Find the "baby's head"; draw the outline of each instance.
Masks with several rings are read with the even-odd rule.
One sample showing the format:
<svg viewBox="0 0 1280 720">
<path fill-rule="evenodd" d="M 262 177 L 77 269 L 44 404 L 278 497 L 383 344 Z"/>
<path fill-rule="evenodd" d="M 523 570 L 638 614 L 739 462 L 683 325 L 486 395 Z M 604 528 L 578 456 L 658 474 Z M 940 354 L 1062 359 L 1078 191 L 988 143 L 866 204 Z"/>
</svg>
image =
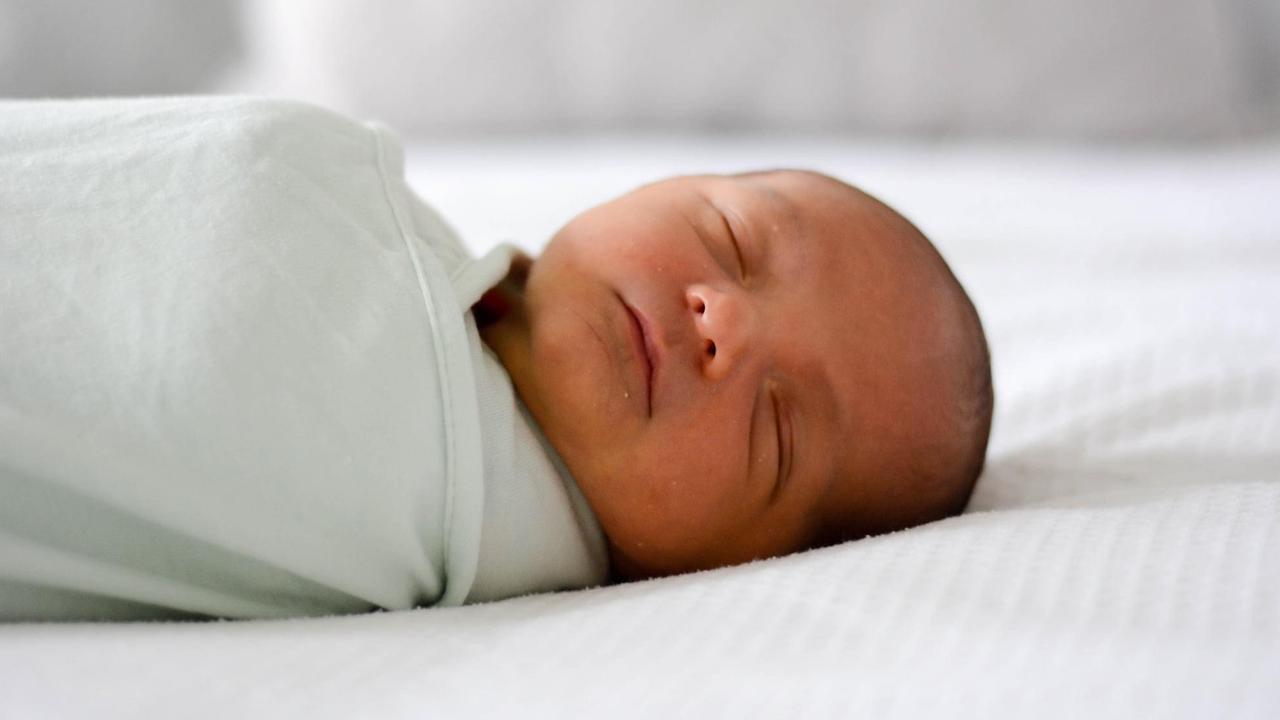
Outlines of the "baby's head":
<svg viewBox="0 0 1280 720">
<path fill-rule="evenodd" d="M 606 533 L 616 576 L 631 579 L 723 566 L 913 526 L 961 513 L 983 465 L 993 406 L 986 341 L 975 309 L 940 255 L 913 225 L 878 200 L 831 177 L 804 171 L 773 171 L 730 176 L 679 177 L 652 184 L 581 214 L 558 232 L 529 270 L 518 332 L 493 343 L 533 415 L 574 476 Z"/>
</svg>

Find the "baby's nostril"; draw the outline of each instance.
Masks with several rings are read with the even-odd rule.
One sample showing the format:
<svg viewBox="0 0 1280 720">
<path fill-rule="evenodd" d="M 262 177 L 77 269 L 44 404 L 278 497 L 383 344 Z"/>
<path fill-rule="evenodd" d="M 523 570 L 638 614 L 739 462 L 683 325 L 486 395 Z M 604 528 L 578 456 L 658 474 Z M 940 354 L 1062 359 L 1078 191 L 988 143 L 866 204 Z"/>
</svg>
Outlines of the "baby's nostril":
<svg viewBox="0 0 1280 720">
<path fill-rule="evenodd" d="M 716 347 L 714 342 L 708 340 L 706 346 L 706 351 L 708 354 L 708 356 L 714 358 L 716 354 Z"/>
<path fill-rule="evenodd" d="M 705 303 L 700 299 L 696 301 L 695 308 L 696 312 L 700 315 L 705 313 Z"/>
</svg>

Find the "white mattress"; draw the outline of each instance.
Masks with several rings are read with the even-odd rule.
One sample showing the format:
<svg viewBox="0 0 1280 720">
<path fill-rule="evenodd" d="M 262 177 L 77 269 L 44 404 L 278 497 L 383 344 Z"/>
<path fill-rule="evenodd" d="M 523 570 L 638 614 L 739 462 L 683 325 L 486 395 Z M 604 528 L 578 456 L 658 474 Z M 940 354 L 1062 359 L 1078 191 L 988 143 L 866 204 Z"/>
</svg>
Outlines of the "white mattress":
<svg viewBox="0 0 1280 720">
<path fill-rule="evenodd" d="M 908 531 L 748 566 L 618 587 L 523 598 L 489 605 L 326 619 L 241 623 L 0 627 L 0 716 L 205 717 L 635 716 L 820 717 L 1280 717 L 1280 142 L 1207 150 L 1097 150 L 800 142 L 601 139 L 585 142 L 420 146 L 410 156 L 411 180 L 481 249 L 506 238 L 535 249 L 570 213 L 645 180 L 673 172 L 787 165 L 816 166 L 862 183 L 905 211 L 933 236 L 970 288 L 987 324 L 996 370 L 997 413 L 988 469 L 966 515 Z"/>
</svg>

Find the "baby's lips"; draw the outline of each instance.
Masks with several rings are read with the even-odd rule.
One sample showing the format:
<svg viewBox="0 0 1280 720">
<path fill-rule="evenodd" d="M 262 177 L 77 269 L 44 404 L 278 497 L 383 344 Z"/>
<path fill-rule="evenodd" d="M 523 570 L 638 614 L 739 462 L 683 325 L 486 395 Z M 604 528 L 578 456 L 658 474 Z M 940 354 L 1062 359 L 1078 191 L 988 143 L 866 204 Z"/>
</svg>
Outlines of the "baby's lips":
<svg viewBox="0 0 1280 720">
<path fill-rule="evenodd" d="M 643 312 L 636 309 L 635 313 L 640 325 L 642 338 L 649 368 L 649 376 L 648 381 L 650 397 L 650 407 L 652 408 L 658 385 L 659 374 L 663 363 L 662 349 L 654 332 L 655 328 Z"/>
<path fill-rule="evenodd" d="M 640 311 L 624 300 L 619 298 L 625 311 L 627 322 L 628 337 L 645 392 L 645 405 L 648 415 L 652 415 L 654 366 L 648 341 L 646 337 L 645 321 Z"/>
</svg>

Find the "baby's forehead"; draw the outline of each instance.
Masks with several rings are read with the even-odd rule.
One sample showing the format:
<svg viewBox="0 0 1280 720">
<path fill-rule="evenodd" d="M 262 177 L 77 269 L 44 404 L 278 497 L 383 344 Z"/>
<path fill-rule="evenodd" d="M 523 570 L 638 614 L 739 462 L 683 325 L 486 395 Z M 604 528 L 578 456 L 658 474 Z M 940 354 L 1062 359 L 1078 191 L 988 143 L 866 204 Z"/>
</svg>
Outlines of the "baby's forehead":
<svg viewBox="0 0 1280 720">
<path fill-rule="evenodd" d="M 881 210 L 882 204 L 858 189 L 834 178 L 816 172 L 800 170 L 766 170 L 718 177 L 741 196 L 743 201 L 764 210 L 794 218 L 797 224 L 807 221 L 811 224 L 838 223 L 847 224 Z"/>
<path fill-rule="evenodd" d="M 721 193 L 732 206 L 741 221 L 763 236 L 779 241 L 800 243 L 807 253 L 829 259 L 881 249 L 875 246 L 892 245 L 910 233 L 912 226 L 894 211 L 860 190 L 833 178 L 813 172 L 792 170 L 771 170 L 716 177 Z"/>
</svg>

